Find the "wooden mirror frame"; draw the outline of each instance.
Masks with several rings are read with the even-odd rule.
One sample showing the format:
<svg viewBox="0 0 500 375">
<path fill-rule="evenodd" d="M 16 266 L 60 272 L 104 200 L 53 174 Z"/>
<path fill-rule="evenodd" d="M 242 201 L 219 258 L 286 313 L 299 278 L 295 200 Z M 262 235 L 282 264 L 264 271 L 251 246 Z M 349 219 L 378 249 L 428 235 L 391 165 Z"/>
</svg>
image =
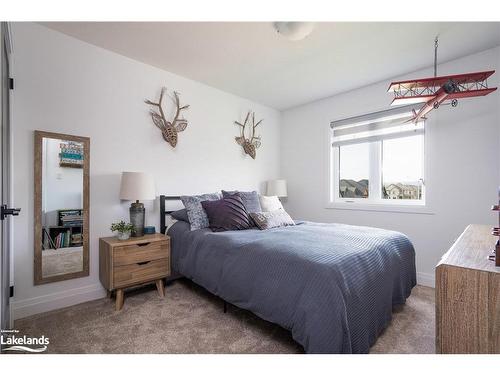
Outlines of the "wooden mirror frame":
<svg viewBox="0 0 500 375">
<path fill-rule="evenodd" d="M 89 228 L 89 179 L 90 157 L 90 138 L 64 134 L 41 131 L 35 131 L 34 134 L 34 284 L 37 285 L 89 276 L 89 239 L 90 235 Z M 42 157 L 43 147 L 42 138 L 48 138 L 79 142 L 83 143 L 84 151 L 83 176 L 83 245 L 83 266 L 82 271 L 52 276 L 44 278 L 42 271 L 42 244 L 40 240 L 42 236 Z"/>
</svg>

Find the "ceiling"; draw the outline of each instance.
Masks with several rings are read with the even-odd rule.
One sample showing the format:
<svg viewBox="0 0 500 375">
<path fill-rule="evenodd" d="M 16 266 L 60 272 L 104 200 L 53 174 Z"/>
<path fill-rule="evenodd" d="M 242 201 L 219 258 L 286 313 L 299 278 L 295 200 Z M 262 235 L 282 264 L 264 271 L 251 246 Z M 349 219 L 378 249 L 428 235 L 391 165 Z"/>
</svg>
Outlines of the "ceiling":
<svg viewBox="0 0 500 375">
<path fill-rule="evenodd" d="M 292 107 L 428 67 L 433 64 L 434 36 L 440 34 L 439 61 L 443 62 L 500 45 L 500 23 L 393 23 L 366 23 L 344 22 L 318 23 L 310 36 L 301 41 L 293 42 L 283 38 L 274 31 L 272 23 L 258 22 L 50 22 L 43 25 L 95 45 L 134 59 L 280 110 Z"/>
</svg>

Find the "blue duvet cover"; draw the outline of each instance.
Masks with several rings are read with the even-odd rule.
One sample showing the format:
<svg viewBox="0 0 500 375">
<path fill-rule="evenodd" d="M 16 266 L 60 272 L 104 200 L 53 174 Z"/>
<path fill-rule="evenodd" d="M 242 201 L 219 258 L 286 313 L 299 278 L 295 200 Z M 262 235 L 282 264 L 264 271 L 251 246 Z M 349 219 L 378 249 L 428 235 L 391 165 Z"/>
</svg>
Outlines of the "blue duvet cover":
<svg viewBox="0 0 500 375">
<path fill-rule="evenodd" d="M 255 229 L 214 233 L 207 229 L 190 231 L 188 223 L 179 221 L 168 230 L 172 244 L 172 263 L 173 269 L 223 299 L 241 308 L 249 310 L 265 320 L 275 323 L 291 331 L 294 339 L 303 346 L 307 353 L 367 353 L 378 336 L 391 320 L 393 305 L 404 303 L 416 283 L 415 256 L 414 248 L 408 238 L 401 233 L 374 228 L 335 224 L 304 222 L 298 225 L 262 231 Z"/>
</svg>

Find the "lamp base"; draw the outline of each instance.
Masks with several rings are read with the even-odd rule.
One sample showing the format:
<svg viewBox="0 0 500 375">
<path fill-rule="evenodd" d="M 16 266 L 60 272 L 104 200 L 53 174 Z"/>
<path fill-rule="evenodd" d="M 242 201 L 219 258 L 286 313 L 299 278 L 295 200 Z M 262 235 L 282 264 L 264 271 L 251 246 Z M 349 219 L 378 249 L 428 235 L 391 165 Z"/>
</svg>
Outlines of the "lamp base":
<svg viewBox="0 0 500 375">
<path fill-rule="evenodd" d="M 145 210 L 143 203 L 137 201 L 131 204 L 129 211 L 130 215 L 130 221 L 134 228 L 132 232 L 132 237 L 142 237 L 144 234 Z"/>
</svg>

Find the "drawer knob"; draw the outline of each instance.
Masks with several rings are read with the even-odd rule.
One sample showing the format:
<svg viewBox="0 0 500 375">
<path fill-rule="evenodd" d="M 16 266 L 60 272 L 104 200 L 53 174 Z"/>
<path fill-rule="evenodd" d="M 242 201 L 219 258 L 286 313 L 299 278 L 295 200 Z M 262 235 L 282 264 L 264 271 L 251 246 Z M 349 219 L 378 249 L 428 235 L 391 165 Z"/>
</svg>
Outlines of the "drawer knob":
<svg viewBox="0 0 500 375">
<path fill-rule="evenodd" d="M 139 246 L 140 246 L 140 247 L 149 245 L 151 243 L 149 242 L 145 243 L 140 243 L 136 245 Z"/>
<path fill-rule="evenodd" d="M 144 265 L 150 263 L 150 261 L 145 261 L 143 262 L 139 262 L 136 264 L 140 265 Z"/>
</svg>

